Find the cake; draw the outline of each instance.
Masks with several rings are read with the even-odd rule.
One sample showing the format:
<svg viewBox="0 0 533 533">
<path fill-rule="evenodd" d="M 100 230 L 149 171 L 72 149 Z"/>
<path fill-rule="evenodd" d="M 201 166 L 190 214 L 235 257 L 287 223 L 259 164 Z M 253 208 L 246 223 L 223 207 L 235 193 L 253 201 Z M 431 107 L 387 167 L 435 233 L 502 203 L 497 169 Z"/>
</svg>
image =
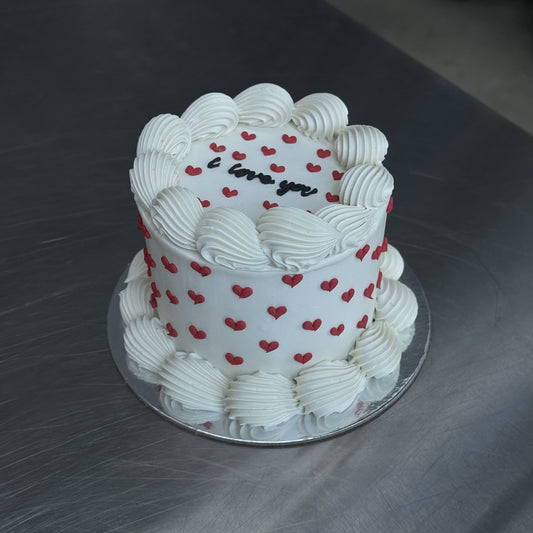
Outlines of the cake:
<svg viewBox="0 0 533 533">
<path fill-rule="evenodd" d="M 233 98 L 219 92 L 198 97 L 180 116 L 160 114 L 147 123 L 139 138 L 129 181 L 138 210 L 138 229 L 144 234 L 146 246 L 132 260 L 120 298 L 126 356 L 129 368 L 138 378 L 158 386 L 162 408 L 190 424 L 208 425 L 221 420 L 231 435 L 255 438 L 279 434 L 285 425 L 296 423 L 311 433 L 328 427 L 328 421 L 349 410 L 376 380 L 393 379 L 398 371 L 402 353 L 411 341 L 418 308 L 415 294 L 399 280 L 404 267 L 402 257 L 385 236 L 386 217 L 392 208 L 393 177 L 382 163 L 389 147 L 384 133 L 369 125 L 348 125 L 348 109 L 338 97 L 328 93 L 310 94 L 295 103 L 284 88 L 266 83 L 250 87 Z"/>
</svg>

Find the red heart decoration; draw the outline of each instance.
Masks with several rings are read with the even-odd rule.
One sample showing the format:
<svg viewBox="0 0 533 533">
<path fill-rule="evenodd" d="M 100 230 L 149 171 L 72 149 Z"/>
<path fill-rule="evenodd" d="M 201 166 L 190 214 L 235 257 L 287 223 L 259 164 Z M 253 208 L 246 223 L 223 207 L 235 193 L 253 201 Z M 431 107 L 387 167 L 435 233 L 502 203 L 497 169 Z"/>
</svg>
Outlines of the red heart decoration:
<svg viewBox="0 0 533 533">
<path fill-rule="evenodd" d="M 202 173 L 202 169 L 199 167 L 194 167 L 190 165 L 189 165 L 185 168 L 185 172 L 189 175 L 192 176 L 196 176 Z"/>
<path fill-rule="evenodd" d="M 245 329 L 246 328 L 246 324 L 244 321 L 240 320 L 236 322 L 231 317 L 230 319 L 229 317 L 225 319 L 225 324 L 229 327 L 235 331 L 240 331 Z"/>
<path fill-rule="evenodd" d="M 227 187 L 224 187 L 222 190 L 223 195 L 228 198 L 239 195 L 237 190 L 231 190 Z"/>
<path fill-rule="evenodd" d="M 212 142 L 209 146 L 211 150 L 217 153 L 222 152 L 226 150 L 226 147 L 223 145 L 218 145 L 214 142 Z"/>
<path fill-rule="evenodd" d="M 236 160 L 244 160 L 246 157 L 246 155 L 247 154 L 236 151 L 235 151 L 232 153 L 232 157 Z"/>
<path fill-rule="evenodd" d="M 282 135 L 282 139 L 285 143 L 289 144 L 293 144 L 297 142 L 297 137 L 295 136 L 290 136 L 286 134 L 284 134 Z"/>
<path fill-rule="evenodd" d="M 289 275 L 287 274 L 282 277 L 283 284 L 284 283 L 288 285 L 292 288 L 294 287 L 301 282 L 303 278 L 302 274 Z"/>
<path fill-rule="evenodd" d="M 194 303 L 195 305 L 200 304 L 205 302 L 205 298 L 202 294 L 198 294 L 191 290 L 189 290 L 188 293 L 188 295 Z"/>
<path fill-rule="evenodd" d="M 275 307 L 273 306 L 269 306 L 267 312 L 272 316 L 276 319 L 276 320 L 287 312 L 287 308 L 284 306 Z"/>
<path fill-rule="evenodd" d="M 174 274 L 178 272 L 178 270 L 177 266 L 173 263 L 169 262 L 169 260 L 165 257 L 167 256 L 162 256 L 161 260 L 166 270 Z"/>
<path fill-rule="evenodd" d="M 355 293 L 354 289 L 352 288 L 349 289 L 349 290 L 343 293 L 341 297 L 343 301 L 348 302 L 346 303 L 350 302 L 353 297 Z"/>
<path fill-rule="evenodd" d="M 149 239 L 152 237 L 151 236 L 149 232 L 143 223 L 141 215 L 137 215 L 137 220 L 138 224 L 137 228 L 142 232 L 147 239 Z"/>
<path fill-rule="evenodd" d="M 232 365 L 241 365 L 244 361 L 242 357 L 238 356 L 234 356 L 234 355 L 230 353 L 226 353 L 225 356 L 226 360 Z"/>
<path fill-rule="evenodd" d="M 307 163 L 306 167 L 309 172 L 313 173 L 317 172 L 321 170 L 321 166 L 319 165 L 313 165 L 311 162 Z"/>
<path fill-rule="evenodd" d="M 329 192 L 327 192 L 326 195 L 325 195 L 328 202 L 332 202 L 332 203 L 340 201 L 339 200 L 339 195 L 335 195 Z"/>
<path fill-rule="evenodd" d="M 154 294 L 152 294 L 149 301 L 152 308 L 157 308 L 158 306 L 156 298 Z"/>
<path fill-rule="evenodd" d="M 382 252 L 387 252 L 388 250 L 388 238 L 386 237 L 384 237 L 383 240 L 381 247 Z"/>
<path fill-rule="evenodd" d="M 362 329 L 366 328 L 368 321 L 369 316 L 365 314 L 361 320 L 357 323 L 357 328 Z"/>
<path fill-rule="evenodd" d="M 168 335 L 172 337 L 176 337 L 178 336 L 178 332 L 172 327 L 171 323 L 167 323 L 166 326 L 167 332 L 168 330 Z"/>
<path fill-rule="evenodd" d="M 317 331 L 320 327 L 322 323 L 321 319 L 317 318 L 313 322 L 309 321 L 305 321 L 302 325 L 303 329 L 313 331 Z"/>
<path fill-rule="evenodd" d="M 374 290 L 374 285 L 372 282 L 364 291 L 364 296 L 370 299 L 374 299 L 372 297 L 372 294 Z"/>
<path fill-rule="evenodd" d="M 246 298 L 252 295 L 253 291 L 251 287 L 242 287 L 238 285 L 234 285 L 231 290 L 241 299 Z"/>
<path fill-rule="evenodd" d="M 278 204 L 276 203 L 271 203 L 268 201 L 264 201 L 263 203 L 263 207 L 268 210 L 274 207 L 278 207 Z"/>
<path fill-rule="evenodd" d="M 341 179 L 343 177 L 344 173 L 336 170 L 335 169 L 332 173 L 332 175 L 333 179 L 337 181 Z"/>
<path fill-rule="evenodd" d="M 304 354 L 299 353 L 294 356 L 294 359 L 298 362 L 302 364 L 304 364 L 310 360 L 311 360 L 312 356 L 312 353 L 308 352 Z"/>
<path fill-rule="evenodd" d="M 191 335 L 196 339 L 200 339 L 198 340 L 205 339 L 206 335 L 205 331 L 199 330 L 193 325 L 189 326 L 189 328 Z"/>
<path fill-rule="evenodd" d="M 381 246 L 378 245 L 372 254 L 372 259 L 375 260 L 379 260 L 379 258 L 381 254 L 382 251 Z"/>
<path fill-rule="evenodd" d="M 152 294 L 157 298 L 161 297 L 161 294 L 157 287 L 156 283 L 154 282 L 151 283 Z"/>
<path fill-rule="evenodd" d="M 151 255 L 148 251 L 146 247 L 145 247 L 143 251 L 144 253 L 144 260 L 148 267 L 155 268 L 156 266 L 156 264 Z"/>
<path fill-rule="evenodd" d="M 166 293 L 166 294 L 171 304 L 178 304 L 179 302 L 178 298 L 169 290 L 167 288 Z"/>
<path fill-rule="evenodd" d="M 341 324 L 337 327 L 334 327 L 330 329 L 330 331 L 331 335 L 335 336 L 339 336 L 344 330 L 345 328 L 343 324 Z"/>
<path fill-rule="evenodd" d="M 393 197 L 391 196 L 388 203 L 386 210 L 386 213 L 390 213 L 392 211 L 393 207 Z"/>
<path fill-rule="evenodd" d="M 199 198 L 198 198 L 202 206 L 203 207 L 205 208 L 210 206 L 210 201 L 208 200 L 202 200 Z"/>
<path fill-rule="evenodd" d="M 261 149 L 262 153 L 266 156 L 274 155 L 276 153 L 276 149 L 274 148 L 269 148 L 266 146 L 262 146 Z"/>
<path fill-rule="evenodd" d="M 376 287 L 381 290 L 382 278 L 383 275 L 380 269 L 378 276 L 376 284 Z"/>
<path fill-rule="evenodd" d="M 280 173 L 285 171 L 285 167 L 283 166 L 279 166 L 273 163 L 270 166 L 270 168 L 273 172 Z"/>
<path fill-rule="evenodd" d="M 207 266 L 201 266 L 198 262 L 194 261 L 190 263 L 191 268 L 197 272 L 203 276 L 201 277 L 205 277 L 211 274 L 211 269 Z"/>
<path fill-rule="evenodd" d="M 356 257 L 362 261 L 363 261 L 363 259 L 366 255 L 370 249 L 370 247 L 367 243 L 366 245 L 355 253 Z"/>
<path fill-rule="evenodd" d="M 277 341 L 267 342 L 266 340 L 262 340 L 259 342 L 259 346 L 268 353 L 275 350 L 279 347 L 279 343 Z"/>
<path fill-rule="evenodd" d="M 318 157 L 321 158 L 326 158 L 330 156 L 331 155 L 331 151 L 327 149 L 318 149 L 317 152 Z"/>
<path fill-rule="evenodd" d="M 248 141 L 253 140 L 256 138 L 256 134 L 252 133 L 249 133 L 245 131 L 244 130 L 241 134 L 241 136 L 244 140 Z"/>
<path fill-rule="evenodd" d="M 321 289 L 325 291 L 331 292 L 337 285 L 338 283 L 338 279 L 336 278 L 332 278 L 331 280 L 327 281 L 323 281 L 321 284 Z"/>
</svg>

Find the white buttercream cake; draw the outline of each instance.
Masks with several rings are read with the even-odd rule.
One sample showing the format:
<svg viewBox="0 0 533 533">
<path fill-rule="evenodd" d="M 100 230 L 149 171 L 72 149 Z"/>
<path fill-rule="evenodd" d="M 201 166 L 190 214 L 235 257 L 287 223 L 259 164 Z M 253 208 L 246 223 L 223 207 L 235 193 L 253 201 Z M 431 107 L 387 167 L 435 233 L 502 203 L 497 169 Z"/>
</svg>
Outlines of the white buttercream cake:
<svg viewBox="0 0 533 533">
<path fill-rule="evenodd" d="M 206 94 L 191 104 L 180 117 L 165 113 L 154 118 L 142 130 L 130 176 L 133 194 L 139 211 L 138 224 L 147 244 L 133 259 L 120 300 L 128 365 L 140 379 L 160 385 L 161 403 L 168 411 L 179 409 L 181 417 L 196 425 L 225 419 L 235 433 L 249 436 L 307 416 L 317 420 L 337 415 L 352 406 L 372 381 L 397 373 L 403 351 L 410 342 L 418 307 L 413 292 L 398 280 L 403 272 L 403 258 L 384 236 L 387 214 L 392 207 L 393 177 L 382 164 L 389 146 L 383 133 L 369 125 L 348 125 L 348 109 L 338 97 L 327 93 L 312 94 L 294 103 L 287 91 L 273 84 L 258 84 L 232 98 L 220 93 Z"/>
</svg>

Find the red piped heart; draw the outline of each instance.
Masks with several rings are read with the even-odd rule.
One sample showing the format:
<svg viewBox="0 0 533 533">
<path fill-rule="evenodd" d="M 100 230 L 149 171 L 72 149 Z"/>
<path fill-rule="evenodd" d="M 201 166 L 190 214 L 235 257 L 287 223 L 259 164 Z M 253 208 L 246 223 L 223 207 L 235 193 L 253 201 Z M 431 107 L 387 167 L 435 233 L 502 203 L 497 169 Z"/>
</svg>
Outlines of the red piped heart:
<svg viewBox="0 0 533 533">
<path fill-rule="evenodd" d="M 178 268 L 175 264 L 170 262 L 166 257 L 167 256 L 162 256 L 161 260 L 163 265 L 166 270 L 174 274 L 178 272 Z"/>
<path fill-rule="evenodd" d="M 201 200 L 199 197 L 198 199 L 203 207 L 205 208 L 210 206 L 210 201 L 208 200 Z"/>
<path fill-rule="evenodd" d="M 269 306 L 267 312 L 272 316 L 276 319 L 276 320 L 287 312 L 287 308 L 284 306 L 275 307 L 273 306 Z"/>
<path fill-rule="evenodd" d="M 328 157 L 331 155 L 331 151 L 327 149 L 318 149 L 317 152 L 318 157 L 323 159 Z"/>
<path fill-rule="evenodd" d="M 367 243 L 363 248 L 359 249 L 356 253 L 356 257 L 362 261 L 370 249 L 370 247 Z"/>
<path fill-rule="evenodd" d="M 157 298 L 161 297 L 161 294 L 155 282 L 152 282 L 151 284 L 152 294 Z"/>
<path fill-rule="evenodd" d="M 312 173 L 318 172 L 321 170 L 321 166 L 319 165 L 313 165 L 310 161 L 306 166 L 307 170 Z"/>
<path fill-rule="evenodd" d="M 189 175 L 192 176 L 196 176 L 201 174 L 202 173 L 202 169 L 199 167 L 194 167 L 190 165 L 189 165 L 185 168 L 185 172 Z"/>
<path fill-rule="evenodd" d="M 341 335 L 345 328 L 343 324 L 340 324 L 339 326 L 331 328 L 330 331 L 331 335 L 336 336 L 337 336 Z"/>
<path fill-rule="evenodd" d="M 235 150 L 232 154 L 232 157 L 236 160 L 241 161 L 239 160 L 244 160 L 246 157 L 246 155 L 247 154 L 236 151 Z"/>
<path fill-rule="evenodd" d="M 209 146 L 211 150 L 217 153 L 218 153 L 222 152 L 226 150 L 226 147 L 223 145 L 218 145 L 214 142 L 212 142 Z"/>
<path fill-rule="evenodd" d="M 282 277 L 283 284 L 284 283 L 288 285 L 292 288 L 299 284 L 302 280 L 304 275 L 300 274 L 290 275 L 287 274 Z"/>
<path fill-rule="evenodd" d="M 389 199 L 388 204 L 386 210 L 387 213 L 390 213 L 392 211 L 393 207 L 393 198 L 392 195 Z"/>
<path fill-rule="evenodd" d="M 333 202 L 331 203 L 338 202 L 339 200 L 339 195 L 336 195 L 329 192 L 327 192 L 325 196 L 328 202 Z"/>
<path fill-rule="evenodd" d="M 302 325 L 303 329 L 311 331 L 317 331 L 320 327 L 322 323 L 321 319 L 317 318 L 313 322 L 309 321 L 305 321 Z"/>
<path fill-rule="evenodd" d="M 223 195 L 228 198 L 239 195 L 237 190 L 231 190 L 227 187 L 224 187 L 222 190 Z"/>
<path fill-rule="evenodd" d="M 211 269 L 207 266 L 201 266 L 198 262 L 194 261 L 190 263 L 191 268 L 197 272 L 203 276 L 201 277 L 205 277 L 211 274 Z"/>
<path fill-rule="evenodd" d="M 266 156 L 274 155 L 276 153 L 276 149 L 274 148 L 269 148 L 266 146 L 262 146 L 261 149 L 262 153 Z"/>
<path fill-rule="evenodd" d="M 229 327 L 235 331 L 240 331 L 245 329 L 246 327 L 246 323 L 242 320 L 237 321 L 237 322 L 233 319 L 229 317 L 225 319 L 225 324 Z"/>
<path fill-rule="evenodd" d="M 243 364 L 244 361 L 242 357 L 238 356 L 234 356 L 234 355 L 230 353 L 226 353 L 225 356 L 226 360 L 232 365 L 239 365 Z"/>
<path fill-rule="evenodd" d="M 167 288 L 166 293 L 166 294 L 170 302 L 171 303 L 177 305 L 179 302 L 178 298 L 169 290 Z"/>
<path fill-rule="evenodd" d="M 194 325 L 190 325 L 192 326 L 189 326 L 189 330 L 192 336 L 196 339 L 197 339 L 201 340 L 206 338 L 206 332 L 202 330 L 198 330 Z"/>
<path fill-rule="evenodd" d="M 137 228 L 142 232 L 147 239 L 150 239 L 151 237 L 150 233 L 149 232 L 143 222 L 142 219 L 141 215 L 137 215 L 137 220 L 138 224 Z"/>
<path fill-rule="evenodd" d="M 355 289 L 351 288 L 349 290 L 343 293 L 341 297 L 343 301 L 348 302 L 346 303 L 350 302 L 353 297 L 355 293 Z"/>
<path fill-rule="evenodd" d="M 154 294 L 152 294 L 149 301 L 152 308 L 157 308 L 158 306 L 156 298 Z"/>
<path fill-rule="evenodd" d="M 335 170 L 333 172 L 332 170 L 332 175 L 333 179 L 337 181 L 341 179 L 345 173 Z"/>
<path fill-rule="evenodd" d="M 325 291 L 331 292 L 337 285 L 338 283 L 338 279 L 336 278 L 332 278 L 331 280 L 327 281 L 323 281 L 321 284 L 321 289 Z"/>
<path fill-rule="evenodd" d="M 256 138 L 256 134 L 252 133 L 248 133 L 247 131 L 243 131 L 241 134 L 241 136 L 244 140 L 249 141 L 253 140 Z"/>
<path fill-rule="evenodd" d="M 283 142 L 287 143 L 288 144 L 293 144 L 297 142 L 297 137 L 295 136 L 290 136 L 286 134 L 283 134 L 282 137 Z"/>
<path fill-rule="evenodd" d="M 144 260 L 148 267 L 151 268 L 155 268 L 156 266 L 156 264 L 151 255 L 148 251 L 146 247 L 143 249 L 144 255 Z"/>
<path fill-rule="evenodd" d="M 308 352 L 304 354 L 298 353 L 294 356 L 294 360 L 295 360 L 300 363 L 303 364 L 307 363 L 312 357 L 312 353 Z"/>
<path fill-rule="evenodd" d="M 372 282 L 364 291 L 364 296 L 370 299 L 373 299 L 372 295 L 374 290 L 374 285 Z"/>
<path fill-rule="evenodd" d="M 265 340 L 261 340 L 259 343 L 259 346 L 268 353 L 275 350 L 279 347 L 279 343 L 276 341 L 269 342 Z"/>
<path fill-rule="evenodd" d="M 194 290 L 189 290 L 188 293 L 189 298 L 193 301 L 195 305 L 200 304 L 205 302 L 205 298 L 202 294 L 198 294 L 193 291 Z"/>
<path fill-rule="evenodd" d="M 233 293 L 234 293 L 241 299 L 246 298 L 252 295 L 253 291 L 251 287 L 242 287 L 238 285 L 234 285 L 232 288 Z"/>
<path fill-rule="evenodd" d="M 269 209 L 276 207 L 278 207 L 278 204 L 276 203 L 271 203 L 268 201 L 264 201 L 262 205 L 263 205 L 264 208 L 268 210 Z"/>
<path fill-rule="evenodd" d="M 378 276 L 376 284 L 376 287 L 381 290 L 382 278 L 383 275 L 380 269 Z"/>
<path fill-rule="evenodd" d="M 379 260 L 382 250 L 381 246 L 378 245 L 372 254 L 372 259 L 375 260 Z"/>
<path fill-rule="evenodd" d="M 168 332 L 168 335 L 172 337 L 178 337 L 178 333 L 172 326 L 170 322 L 166 324 L 166 328 Z"/>
<path fill-rule="evenodd" d="M 368 320 L 369 316 L 365 314 L 361 320 L 357 323 L 357 328 L 362 329 L 363 329 L 367 327 Z"/>
<path fill-rule="evenodd" d="M 388 238 L 386 237 L 385 238 L 384 236 L 383 241 L 381 246 L 382 252 L 387 252 L 388 250 Z"/>
<path fill-rule="evenodd" d="M 279 166 L 273 163 L 270 166 L 270 168 L 273 172 L 280 173 L 285 171 L 285 167 L 283 166 Z"/>
</svg>

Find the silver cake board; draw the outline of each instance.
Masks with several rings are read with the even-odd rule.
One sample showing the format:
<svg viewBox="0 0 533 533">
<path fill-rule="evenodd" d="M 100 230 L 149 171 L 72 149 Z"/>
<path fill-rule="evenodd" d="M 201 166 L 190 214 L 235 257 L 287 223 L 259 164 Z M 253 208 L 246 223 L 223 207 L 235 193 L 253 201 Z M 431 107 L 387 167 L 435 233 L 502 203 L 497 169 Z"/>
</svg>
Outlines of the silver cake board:
<svg viewBox="0 0 533 533">
<path fill-rule="evenodd" d="M 273 430 L 258 428 L 241 427 L 234 421 L 226 419 L 200 424 L 192 423 L 189 414 L 179 410 L 181 407 L 167 397 L 160 397 L 160 386 L 141 380 L 128 366 L 123 338 L 124 332 L 120 310 L 119 292 L 124 289 L 128 268 L 122 274 L 113 292 L 108 311 L 107 323 L 108 341 L 114 361 L 125 382 L 139 399 L 164 419 L 198 435 L 233 443 L 264 446 L 278 446 L 308 443 L 336 436 L 351 430 L 377 417 L 392 405 L 404 394 L 419 372 L 425 359 L 429 346 L 431 323 L 428 303 L 423 289 L 413 270 L 406 265 L 401 281 L 413 291 L 418 301 L 419 311 L 414 327 L 414 335 L 410 344 L 403 353 L 399 367 L 391 375 L 379 380 L 371 379 L 367 387 L 343 413 L 335 413 L 326 419 L 318 419 L 312 415 L 299 415 Z"/>
</svg>

